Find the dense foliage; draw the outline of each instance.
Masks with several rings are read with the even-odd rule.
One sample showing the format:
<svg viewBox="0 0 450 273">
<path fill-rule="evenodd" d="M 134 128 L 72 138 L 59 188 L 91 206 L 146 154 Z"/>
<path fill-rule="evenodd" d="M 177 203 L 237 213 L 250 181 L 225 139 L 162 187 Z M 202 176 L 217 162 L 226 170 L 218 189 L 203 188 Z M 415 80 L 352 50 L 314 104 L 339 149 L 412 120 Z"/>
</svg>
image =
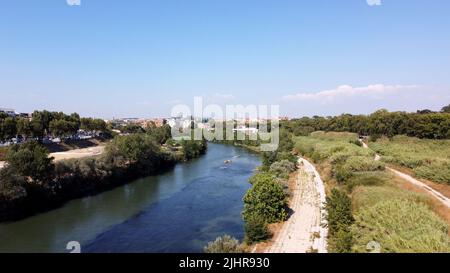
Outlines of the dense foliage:
<svg viewBox="0 0 450 273">
<path fill-rule="evenodd" d="M 246 194 L 244 198 L 244 208 L 243 215 L 244 219 L 248 219 L 253 214 L 257 214 L 263 216 L 269 224 L 285 220 L 287 214 L 286 209 L 287 203 L 285 194 L 281 185 L 274 180 L 267 180 L 265 179 L 256 181 Z"/>
<path fill-rule="evenodd" d="M 125 136 L 117 136 L 106 146 L 105 151 L 102 155 L 77 159 L 64 160 L 54 163 L 53 158 L 49 157 L 46 149 L 39 143 L 35 141 L 28 141 L 22 144 L 11 146 L 6 157 L 7 166 L 0 170 L 0 220 L 28 214 L 63 202 L 69 199 L 82 196 L 111 188 L 143 175 L 147 175 L 162 171 L 174 165 L 177 161 L 192 158 L 205 152 L 206 146 L 194 141 L 186 141 L 190 148 L 190 157 L 184 159 L 183 152 L 173 151 L 167 147 L 160 144 L 166 128 L 152 130 L 156 134 L 146 133 L 132 134 Z"/>
<path fill-rule="evenodd" d="M 45 110 L 43 111 L 37 111 L 33 112 L 31 118 L 18 116 L 14 117 L 11 117 L 0 111 L 0 141 L 11 139 L 21 135 L 24 139 L 33 138 L 41 139 L 46 136 L 50 136 L 64 138 L 76 134 L 79 129 L 83 129 L 87 131 L 91 131 L 99 133 L 108 131 L 107 125 L 102 119 L 82 118 L 76 113 L 68 115 L 61 112 L 50 112 Z"/>
<path fill-rule="evenodd" d="M 245 220 L 245 226 L 244 226 L 246 238 L 245 236 L 245 239 L 248 244 L 264 241 L 268 239 L 272 236 L 268 228 L 268 224 L 264 216 L 257 214 L 249 214 Z"/>
<path fill-rule="evenodd" d="M 353 252 L 367 252 L 367 242 L 374 241 L 380 244 L 382 252 L 393 253 L 429 253 L 450 252 L 449 238 L 447 234 L 448 230 L 447 224 L 432 212 L 423 204 L 413 202 L 403 199 L 394 199 L 389 201 L 379 202 L 372 206 L 366 206 L 362 208 L 356 216 L 356 220 L 353 229 L 354 244 L 352 248 Z"/>
<path fill-rule="evenodd" d="M 52 179 L 52 175 L 54 170 L 54 166 L 52 162 L 53 158 L 49 157 L 48 150 L 35 141 L 29 141 L 21 145 L 13 145 L 9 150 L 6 157 L 6 161 L 8 162 L 8 167 L 16 172 L 16 174 L 25 177 L 29 177 L 35 182 L 44 182 L 48 180 Z"/>
<path fill-rule="evenodd" d="M 390 137 L 397 135 L 406 135 L 420 138 L 443 139 L 450 138 L 450 114 L 447 107 L 443 107 L 443 112 L 419 111 L 418 113 L 396 112 L 389 112 L 386 110 L 380 110 L 368 115 L 359 115 L 343 114 L 339 116 L 329 117 L 323 117 L 315 116 L 311 118 L 305 117 L 288 121 L 282 122 L 281 125 L 290 132 L 297 136 L 306 136 L 315 131 L 324 131 L 353 132 L 362 135 L 384 135 Z"/>
<path fill-rule="evenodd" d="M 331 237 L 329 244 L 332 252 L 349 252 L 351 248 L 352 244 L 352 235 L 349 231 L 352 224 L 353 224 L 354 220 L 352 213 L 352 208 L 351 199 L 347 196 L 345 192 L 340 191 L 336 189 L 332 189 L 331 194 L 326 197 L 326 201 L 327 217 L 329 233 Z"/>
</svg>

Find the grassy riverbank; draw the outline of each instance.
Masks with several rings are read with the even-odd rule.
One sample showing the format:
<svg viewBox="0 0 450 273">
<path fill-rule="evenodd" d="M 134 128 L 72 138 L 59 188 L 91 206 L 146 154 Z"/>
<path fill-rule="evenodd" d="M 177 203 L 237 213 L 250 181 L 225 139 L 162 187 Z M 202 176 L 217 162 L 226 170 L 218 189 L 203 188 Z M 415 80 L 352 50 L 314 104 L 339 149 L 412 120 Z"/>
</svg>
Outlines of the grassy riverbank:
<svg viewBox="0 0 450 273">
<path fill-rule="evenodd" d="M 319 169 L 323 178 L 327 184 L 327 204 L 329 227 L 329 252 L 367 252 L 368 244 L 373 241 L 380 244 L 382 252 L 449 252 L 448 225 L 434 211 L 433 205 L 428 196 L 408 191 L 401 187 L 401 182 L 391 174 L 384 170 L 384 163 L 374 161 L 374 152 L 362 148 L 357 142 L 357 134 L 316 132 L 308 136 L 295 138 L 295 149 L 301 154 L 312 159 Z"/>
</svg>

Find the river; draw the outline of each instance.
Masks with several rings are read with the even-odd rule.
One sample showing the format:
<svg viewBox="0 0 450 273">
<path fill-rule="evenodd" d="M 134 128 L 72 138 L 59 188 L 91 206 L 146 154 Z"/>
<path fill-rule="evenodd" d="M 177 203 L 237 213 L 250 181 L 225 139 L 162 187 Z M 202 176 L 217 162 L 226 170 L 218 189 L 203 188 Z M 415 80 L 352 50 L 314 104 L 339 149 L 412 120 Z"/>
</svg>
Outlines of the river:
<svg viewBox="0 0 450 273">
<path fill-rule="evenodd" d="M 78 241 L 81 245 L 81 252 L 202 252 L 203 246 L 208 242 L 223 234 L 229 234 L 239 239 L 243 239 L 244 233 L 241 213 L 243 205 L 242 198 L 250 186 L 247 181 L 260 162 L 259 157 L 242 148 L 218 144 L 209 144 L 207 155 L 189 162 L 179 164 L 171 170 L 161 175 L 149 176 L 100 194 L 70 201 L 62 207 L 15 222 L 0 224 L 0 252 L 69 252 L 66 248 L 68 241 Z M 224 164 L 224 160 L 232 160 L 232 164 Z"/>
</svg>

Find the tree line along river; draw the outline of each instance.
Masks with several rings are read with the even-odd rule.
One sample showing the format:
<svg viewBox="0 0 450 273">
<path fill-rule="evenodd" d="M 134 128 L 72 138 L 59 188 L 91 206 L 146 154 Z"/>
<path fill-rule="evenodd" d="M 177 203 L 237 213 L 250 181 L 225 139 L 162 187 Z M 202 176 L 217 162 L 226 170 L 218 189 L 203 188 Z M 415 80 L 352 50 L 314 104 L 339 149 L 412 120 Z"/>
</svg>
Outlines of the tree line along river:
<svg viewBox="0 0 450 273">
<path fill-rule="evenodd" d="M 239 147 L 210 143 L 206 155 L 187 163 L 180 163 L 171 170 L 163 174 L 142 178 L 125 185 L 97 195 L 70 201 L 62 207 L 15 222 L 0 224 L 0 252 L 69 252 L 66 248 L 68 241 L 78 241 L 81 245 L 81 252 L 202 252 L 203 246 L 217 237 L 227 233 L 241 240 L 244 235 L 241 213 L 243 205 L 242 198 L 250 186 L 248 179 L 260 162 L 259 156 Z M 224 164 L 224 160 L 232 160 L 231 164 Z"/>
</svg>

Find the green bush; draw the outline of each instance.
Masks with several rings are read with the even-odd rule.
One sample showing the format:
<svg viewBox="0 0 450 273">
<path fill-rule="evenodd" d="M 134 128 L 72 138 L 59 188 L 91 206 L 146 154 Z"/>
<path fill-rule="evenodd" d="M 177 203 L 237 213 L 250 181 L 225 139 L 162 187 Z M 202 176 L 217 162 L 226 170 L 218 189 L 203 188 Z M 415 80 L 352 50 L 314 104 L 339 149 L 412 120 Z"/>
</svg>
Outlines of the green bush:
<svg viewBox="0 0 450 273">
<path fill-rule="evenodd" d="M 244 197 L 244 205 L 243 216 L 245 220 L 255 214 L 262 216 L 268 223 L 272 223 L 282 221 L 286 219 L 287 215 L 286 209 L 287 205 L 286 195 L 283 190 L 283 187 L 273 179 L 268 179 L 264 177 L 256 180 L 253 185 L 247 192 Z"/>
<path fill-rule="evenodd" d="M 367 244 L 372 241 L 378 242 L 381 246 L 381 251 L 387 253 L 425 253 L 450 252 L 448 232 L 448 228 L 445 222 L 428 209 L 425 205 L 405 199 L 395 199 L 376 203 L 374 206 L 363 207 L 355 216 L 356 220 L 352 228 L 354 243 L 352 250 L 355 252 L 366 252 Z"/>
<path fill-rule="evenodd" d="M 353 157 L 349 157 L 343 165 L 343 168 L 351 172 L 358 172 L 377 171 L 384 170 L 385 167 L 383 162 L 376 161 L 372 158 L 363 156 L 351 156 Z"/>
<path fill-rule="evenodd" d="M 23 198 L 27 196 L 26 187 L 26 181 L 25 177 L 18 175 L 12 168 L 8 166 L 0 170 L 0 201 L 10 201 L 19 199 Z"/>
<path fill-rule="evenodd" d="M 350 232 L 348 228 L 344 229 L 340 229 L 335 233 L 333 237 L 329 238 L 328 243 L 328 248 L 330 252 L 335 253 L 350 253 L 352 249 L 353 243 L 353 236 L 352 232 Z"/>
<path fill-rule="evenodd" d="M 326 205 L 328 225 L 329 233 L 333 236 L 340 230 L 346 230 L 354 221 L 352 213 L 352 208 L 351 199 L 343 192 L 337 189 L 332 189 L 331 194 L 326 197 Z"/>
<path fill-rule="evenodd" d="M 250 244 L 253 243 L 268 240 L 271 236 L 271 234 L 268 228 L 267 223 L 267 222 L 263 216 L 255 213 L 251 214 L 247 214 L 245 218 L 245 238 L 246 242 Z"/>
<path fill-rule="evenodd" d="M 389 174 L 385 172 L 381 171 L 377 171 L 375 172 L 360 172 L 353 175 L 350 179 L 346 180 L 345 184 L 346 188 L 349 192 L 352 192 L 355 187 L 362 186 L 381 186 L 385 184 L 388 180 L 392 178 L 393 177 Z"/>
<path fill-rule="evenodd" d="M 46 148 L 42 146 L 42 145 L 35 141 L 28 141 L 24 143 L 19 145 L 13 145 L 8 151 L 6 158 L 6 160 L 11 169 L 17 172 L 17 175 L 33 178 L 32 179 L 37 182 L 44 182 L 51 179 L 53 175 L 54 167 L 53 162 L 53 158 L 48 156 L 49 154 Z"/>
<path fill-rule="evenodd" d="M 204 247 L 204 252 L 207 253 L 245 253 L 244 248 L 237 239 L 234 238 L 229 235 L 223 235 L 225 236 L 217 237 L 215 241 L 211 242 L 209 242 L 207 246 Z"/>
</svg>

